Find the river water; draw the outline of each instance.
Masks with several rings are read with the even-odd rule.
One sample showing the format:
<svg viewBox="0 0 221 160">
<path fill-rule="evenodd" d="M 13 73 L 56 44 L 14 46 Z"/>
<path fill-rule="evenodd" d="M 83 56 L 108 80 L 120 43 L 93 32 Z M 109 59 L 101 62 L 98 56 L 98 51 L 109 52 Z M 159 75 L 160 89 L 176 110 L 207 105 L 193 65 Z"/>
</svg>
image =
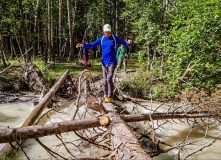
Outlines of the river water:
<svg viewBox="0 0 221 160">
<path fill-rule="evenodd" d="M 30 102 L 26 103 L 0 104 L 0 129 L 4 129 L 8 126 L 11 128 L 20 126 L 30 114 L 34 107 L 34 105 Z M 110 154 L 105 150 L 99 148 L 86 142 L 83 142 L 72 132 L 61 134 L 61 137 L 64 142 L 71 142 L 66 144 L 67 148 L 68 148 L 75 158 L 84 158 L 88 157 L 92 158 L 96 158 Z M 160 128 L 156 129 L 156 133 L 160 140 L 170 145 L 178 144 L 182 142 L 191 129 L 191 128 L 186 122 L 178 120 L 174 120 L 166 123 Z M 181 159 L 183 159 L 188 155 L 208 144 L 212 142 L 215 138 L 221 134 L 221 125 L 215 120 L 210 123 L 215 127 L 213 129 L 208 129 L 206 137 L 205 134 L 206 127 L 203 125 L 199 125 L 199 127 L 194 128 L 192 132 L 187 139 L 192 141 L 202 137 L 201 141 L 200 141 L 193 145 L 185 146 L 181 155 Z M 68 101 L 59 104 L 60 107 L 56 108 L 56 112 L 54 111 L 50 112 L 50 118 L 46 117 L 40 121 L 40 125 L 44 123 L 48 124 L 56 122 L 69 121 L 73 115 L 76 107 L 72 101 Z M 26 141 L 23 145 L 24 150 L 30 158 L 32 160 L 51 159 L 51 157 L 35 140 L 31 139 Z M 221 159 L 221 151 L 218 149 L 221 148 L 221 140 L 217 139 L 215 143 L 192 156 L 187 158 L 188 159 L 204 160 L 213 159 Z M 57 153 L 61 154 L 64 158 L 70 158 L 70 154 L 68 154 L 65 148 L 57 138 L 56 136 L 47 136 L 45 137 L 39 138 L 41 142 L 51 149 Z M 134 104 L 128 102 L 123 104 L 117 101 L 115 102 L 121 105 L 121 106 L 126 107 L 129 112 L 140 113 L 150 113 L 149 109 L 144 108 L 146 107 L 148 108 L 152 107 L 153 110 L 157 108 L 160 104 L 139 103 L 143 106 L 138 105 L 134 109 Z M 177 155 L 179 150 L 173 149 L 167 153 L 163 153 L 153 158 L 156 160 L 173 159 L 177 159 Z M 132 123 L 130 125 L 139 126 L 140 130 L 143 130 L 150 127 L 149 123 L 141 122 L 137 123 Z M 20 150 L 16 159 L 27 159 Z M 154 127 L 156 128 L 166 121 L 161 121 L 158 123 L 154 121 Z M 86 105 L 79 109 L 80 114 L 84 113 Z M 168 107 L 162 107 L 156 111 L 164 111 Z M 93 114 L 88 114 L 85 118 L 89 118 L 93 116 Z M 169 148 L 164 145 L 161 145 L 162 148 Z M 143 145 L 148 146 L 149 142 Z M 3 146 L 0 144 L 0 148 Z"/>
</svg>

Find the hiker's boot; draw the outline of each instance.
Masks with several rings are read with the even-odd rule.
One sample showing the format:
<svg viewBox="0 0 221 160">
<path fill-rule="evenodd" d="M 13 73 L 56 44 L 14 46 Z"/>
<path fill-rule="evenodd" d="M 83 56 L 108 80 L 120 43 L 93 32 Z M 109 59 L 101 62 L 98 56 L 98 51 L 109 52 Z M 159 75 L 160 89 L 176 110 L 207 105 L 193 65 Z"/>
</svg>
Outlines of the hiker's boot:
<svg viewBox="0 0 221 160">
<path fill-rule="evenodd" d="M 113 100 L 113 98 L 109 98 L 105 99 L 105 101 L 106 103 L 114 101 Z"/>
<path fill-rule="evenodd" d="M 105 102 L 108 101 L 108 98 L 106 94 L 104 95 L 105 101 Z"/>
</svg>

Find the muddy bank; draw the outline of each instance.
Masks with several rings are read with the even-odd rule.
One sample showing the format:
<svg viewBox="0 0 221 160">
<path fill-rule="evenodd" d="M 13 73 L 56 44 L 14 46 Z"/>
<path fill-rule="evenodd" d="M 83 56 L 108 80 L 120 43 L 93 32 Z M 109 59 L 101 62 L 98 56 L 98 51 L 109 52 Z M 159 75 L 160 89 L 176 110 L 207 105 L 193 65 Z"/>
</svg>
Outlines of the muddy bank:
<svg viewBox="0 0 221 160">
<path fill-rule="evenodd" d="M 0 92 L 0 104 L 5 103 L 15 103 L 15 102 L 17 103 L 24 102 L 37 101 L 39 99 L 40 95 L 37 95 L 31 92 L 27 92 L 13 93 L 4 92 Z"/>
</svg>

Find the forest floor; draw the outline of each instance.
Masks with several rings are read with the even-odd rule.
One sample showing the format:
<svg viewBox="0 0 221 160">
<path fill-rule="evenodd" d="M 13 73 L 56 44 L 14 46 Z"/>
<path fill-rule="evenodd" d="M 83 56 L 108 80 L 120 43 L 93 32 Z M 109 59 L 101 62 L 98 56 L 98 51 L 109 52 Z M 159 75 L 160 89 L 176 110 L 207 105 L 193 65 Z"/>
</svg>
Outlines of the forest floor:
<svg viewBox="0 0 221 160">
<path fill-rule="evenodd" d="M 0 76 L 0 103 L 28 100 L 27 96 L 26 98 L 22 98 L 21 99 L 22 95 L 26 95 L 26 92 L 30 95 L 29 91 L 23 90 L 16 90 L 15 87 L 23 73 L 22 71 L 21 73 L 21 65 L 25 64 L 23 63 L 25 62 L 19 62 L 21 63 L 16 62 L 18 63 L 12 66 L 8 71 Z M 54 65 L 53 63 L 49 63 L 45 64 L 44 62 L 37 60 L 39 61 L 32 62 L 37 65 L 44 74 L 45 76 L 52 84 L 68 69 L 70 70 L 70 75 L 75 76 L 79 75 L 80 73 L 84 71 L 84 62 L 82 58 L 82 57 L 79 59 L 74 59 L 72 63 L 68 62 L 62 63 L 57 63 Z M 119 73 L 115 72 L 116 77 L 121 80 L 126 80 L 134 75 L 139 67 L 139 65 L 137 56 L 133 55 L 127 60 L 127 70 L 125 73 L 123 64 Z M 90 64 L 88 68 L 89 72 L 90 70 L 93 77 L 97 76 L 101 78 L 102 77 L 102 73 L 101 58 L 97 59 L 89 57 Z M 4 70 L 4 66 L 0 66 L 0 71 Z M 35 96 L 33 95 L 29 97 L 30 98 L 35 98 Z M 12 63 L 16 60 L 10 60 L 10 63 Z M 7 98 L 4 97 L 8 94 Z M 20 96 L 17 95 L 20 94 Z"/>
<path fill-rule="evenodd" d="M 51 82 L 52 85 L 68 68 L 70 71 L 70 75 L 73 77 L 78 75 L 84 71 L 83 58 L 82 56 L 80 59 L 76 58 L 71 62 L 66 62 L 53 64 L 52 62 L 46 64 L 42 61 L 39 60 L 32 63 L 37 65 L 44 74 L 47 80 Z M 28 91 L 15 90 L 15 86 L 18 82 L 18 80 L 22 75 L 21 66 L 25 62 L 21 62 L 16 64 L 11 68 L 7 72 L 0 76 L 0 102 L 4 103 L 3 100 L 5 95 L 9 95 L 8 102 L 12 102 L 18 98 L 11 94 L 19 94 L 23 95 Z M 140 70 L 140 63 L 136 55 L 131 55 L 127 61 L 127 70 L 125 73 L 123 64 L 119 73 L 117 73 L 115 69 L 115 76 L 116 80 L 121 81 L 128 81 L 125 83 L 129 88 L 131 84 L 131 78 L 141 73 Z M 88 68 L 89 71 L 91 71 L 92 77 L 98 77 L 100 80 L 102 77 L 102 73 L 101 58 L 96 59 L 91 56 L 89 59 L 91 65 Z M 198 93 L 195 91 L 189 91 L 185 96 L 183 91 L 182 94 L 176 95 L 176 100 L 179 101 L 183 99 L 183 97 L 189 101 L 193 101 L 197 99 L 197 97 L 204 97 L 205 99 L 212 98 L 209 96 L 203 93 L 205 92 Z M 139 88 L 142 87 L 142 82 L 136 82 L 135 90 L 129 90 L 132 94 L 134 98 L 142 98 L 147 99 L 140 91 L 144 92 L 145 88 Z M 218 91 L 210 96 L 220 99 L 221 95 L 221 91 Z M 0 71 L 4 70 L 4 67 L 0 66 Z M 161 101 L 162 97 L 160 94 L 158 100 Z M 12 63 L 16 60 L 11 60 L 10 63 Z M 147 87 L 146 91 L 149 92 L 149 90 Z M 146 85 L 150 82 L 146 81 Z M 149 84 L 152 88 L 149 89 L 155 89 Z M 138 86 L 139 91 L 136 90 Z M 131 93 L 126 93 L 129 95 Z"/>
</svg>

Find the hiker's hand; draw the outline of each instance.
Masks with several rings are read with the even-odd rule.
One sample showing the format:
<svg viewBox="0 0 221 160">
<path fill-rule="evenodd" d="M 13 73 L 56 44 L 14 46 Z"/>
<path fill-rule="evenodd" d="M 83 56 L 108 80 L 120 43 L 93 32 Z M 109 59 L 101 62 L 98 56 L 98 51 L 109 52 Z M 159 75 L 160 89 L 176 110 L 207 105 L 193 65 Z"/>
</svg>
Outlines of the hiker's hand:
<svg viewBox="0 0 221 160">
<path fill-rule="evenodd" d="M 125 57 L 128 57 L 128 54 L 125 54 Z"/>
<path fill-rule="evenodd" d="M 127 42 L 128 44 L 132 44 L 132 40 L 128 40 Z"/>
<path fill-rule="evenodd" d="M 78 43 L 76 46 L 76 48 L 83 47 L 84 47 L 84 44 Z"/>
</svg>

